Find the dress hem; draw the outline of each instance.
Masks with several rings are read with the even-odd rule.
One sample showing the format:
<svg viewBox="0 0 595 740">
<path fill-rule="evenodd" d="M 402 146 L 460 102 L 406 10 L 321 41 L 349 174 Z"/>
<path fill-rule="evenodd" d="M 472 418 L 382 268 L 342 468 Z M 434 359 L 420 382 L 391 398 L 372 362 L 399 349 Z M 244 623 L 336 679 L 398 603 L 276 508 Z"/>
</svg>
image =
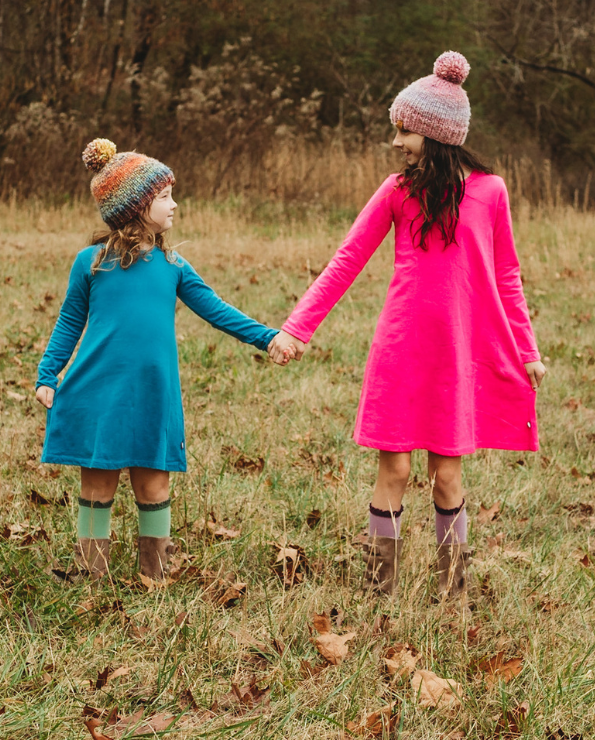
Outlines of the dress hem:
<svg viewBox="0 0 595 740">
<path fill-rule="evenodd" d="M 391 452 L 409 452 L 417 449 L 430 451 L 436 454 L 447 456 L 458 456 L 472 454 L 480 449 L 489 449 L 536 452 L 539 450 L 539 443 L 533 446 L 529 446 L 518 443 L 498 443 L 496 442 L 488 444 L 479 443 L 459 448 L 446 448 L 432 443 L 415 441 L 407 444 L 403 443 L 396 444 L 390 442 L 375 440 L 359 435 L 354 434 L 353 438 L 358 445 L 379 450 Z"/>
<path fill-rule="evenodd" d="M 187 472 L 187 466 L 181 463 L 166 463 L 165 467 L 156 465 L 154 461 L 126 461 L 119 464 L 110 461 L 96 460 L 83 460 L 74 458 L 52 457 L 50 458 L 42 457 L 41 462 L 45 464 L 54 464 L 76 466 L 95 469 L 108 470 L 119 470 L 132 467 L 140 467 L 169 472 Z"/>
</svg>

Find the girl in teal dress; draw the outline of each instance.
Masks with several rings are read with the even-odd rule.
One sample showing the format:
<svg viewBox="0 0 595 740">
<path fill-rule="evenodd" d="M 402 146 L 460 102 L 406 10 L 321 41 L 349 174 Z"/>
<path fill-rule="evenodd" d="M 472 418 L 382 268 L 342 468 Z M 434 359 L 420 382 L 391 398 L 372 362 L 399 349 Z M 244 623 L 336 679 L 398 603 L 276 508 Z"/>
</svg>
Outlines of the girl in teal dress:
<svg viewBox="0 0 595 740">
<path fill-rule="evenodd" d="M 266 351 L 277 332 L 255 321 L 222 300 L 202 279 L 186 260 L 165 245 L 163 235 L 172 225 L 176 204 L 172 196 L 174 173 L 163 163 L 135 152 L 117 153 L 114 143 L 98 138 L 86 147 L 82 161 L 95 173 L 90 186 L 108 229 L 77 255 L 71 271 L 66 297 L 45 353 L 39 365 L 36 397 L 48 410 L 42 462 L 81 466 L 76 559 L 79 567 L 96 579 L 107 573 L 109 558 L 110 512 L 121 469 L 128 468 L 139 511 L 139 556 L 141 573 L 153 579 L 163 579 L 173 547 L 170 537 L 169 471 L 186 471 L 184 424 L 175 333 L 175 308 L 177 298 L 214 327 Z M 61 384 L 57 378 L 71 357 L 86 325 L 86 330 L 75 359 Z M 292 355 L 290 351 L 280 364 L 285 364 Z"/>
</svg>

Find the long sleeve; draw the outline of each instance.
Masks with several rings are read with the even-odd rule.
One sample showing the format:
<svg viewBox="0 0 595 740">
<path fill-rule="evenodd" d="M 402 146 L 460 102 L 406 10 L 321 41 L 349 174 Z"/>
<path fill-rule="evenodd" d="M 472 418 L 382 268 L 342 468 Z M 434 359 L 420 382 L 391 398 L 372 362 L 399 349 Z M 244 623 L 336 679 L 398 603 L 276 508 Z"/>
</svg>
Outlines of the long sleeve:
<svg viewBox="0 0 595 740">
<path fill-rule="evenodd" d="M 539 360 L 540 356 L 530 320 L 529 313 L 522 286 L 519 260 L 515 248 L 508 193 L 503 183 L 497 208 L 494 230 L 494 258 L 497 287 L 503 306 L 523 363 L 533 362 Z"/>
<path fill-rule="evenodd" d="M 58 389 L 58 375 L 64 368 L 70 359 L 85 327 L 87 321 L 89 306 L 89 267 L 85 258 L 80 252 L 72 266 L 66 295 L 49 342 L 38 368 L 38 376 L 36 388 L 43 385 L 54 389 Z"/>
<path fill-rule="evenodd" d="M 349 288 L 388 233 L 393 223 L 393 214 L 391 206 L 391 197 L 396 185 L 396 175 L 390 175 L 375 193 L 356 219 L 346 238 L 322 273 L 303 296 L 284 325 L 283 330 L 305 342 L 309 341 L 318 327 Z"/>
<path fill-rule="evenodd" d="M 270 328 L 249 317 L 239 310 L 222 300 L 211 287 L 207 285 L 188 262 L 183 259 L 182 272 L 178 286 L 177 295 L 191 310 L 214 327 L 242 341 L 253 345 L 260 349 L 265 351 L 273 337 L 277 334 L 278 330 Z"/>
</svg>

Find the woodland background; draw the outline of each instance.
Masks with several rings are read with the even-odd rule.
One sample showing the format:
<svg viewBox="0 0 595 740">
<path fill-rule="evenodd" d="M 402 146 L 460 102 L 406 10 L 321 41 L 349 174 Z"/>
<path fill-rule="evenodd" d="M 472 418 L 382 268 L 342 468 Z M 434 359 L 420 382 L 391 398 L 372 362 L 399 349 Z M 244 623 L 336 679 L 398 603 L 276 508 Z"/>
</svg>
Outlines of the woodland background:
<svg viewBox="0 0 595 740">
<path fill-rule="evenodd" d="M 18 2 L 0 1 L 0 193 L 4 198 L 36 196 L 60 202 L 86 192 L 89 180 L 79 160 L 83 147 L 94 136 L 111 137 L 122 151 L 134 147 L 171 163 L 178 177 L 178 196 L 203 197 L 234 193 L 292 200 L 345 201 L 345 192 L 324 188 L 325 171 L 313 176 L 319 157 L 330 150 L 344 152 L 347 158 L 373 157 L 384 171 L 390 133 L 387 108 L 402 86 L 432 71 L 433 59 L 446 48 L 465 53 L 473 68 L 466 84 L 473 110 L 470 145 L 492 161 L 523 160 L 529 201 L 543 200 L 550 170 L 560 176 L 559 196 L 589 202 L 589 174 L 595 163 L 595 129 L 591 124 L 595 109 L 595 3 L 590 0 L 401 0 L 299 0 L 25 0 Z"/>
</svg>

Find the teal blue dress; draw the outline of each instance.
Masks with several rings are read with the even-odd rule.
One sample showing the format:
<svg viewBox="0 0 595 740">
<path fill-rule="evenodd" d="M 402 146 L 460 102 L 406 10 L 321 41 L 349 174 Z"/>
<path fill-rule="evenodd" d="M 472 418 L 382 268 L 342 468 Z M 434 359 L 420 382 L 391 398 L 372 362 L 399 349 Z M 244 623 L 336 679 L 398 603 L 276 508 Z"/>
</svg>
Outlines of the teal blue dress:
<svg viewBox="0 0 595 740">
<path fill-rule="evenodd" d="M 137 466 L 169 471 L 186 471 L 184 424 L 175 329 L 175 311 L 177 298 L 214 327 L 264 351 L 277 331 L 264 326 L 222 300 L 201 278 L 190 264 L 175 252 L 169 260 L 161 250 L 154 248 L 125 271 L 117 264 L 91 275 L 91 268 L 98 246 L 91 246 L 79 252 L 71 271 L 67 293 L 55 327 L 38 369 L 37 387 L 43 385 L 56 389 L 53 405 L 48 411 L 42 462 L 105 469 L 118 469 Z M 60 385 L 57 377 L 71 357 L 86 325 L 86 330 L 75 359 Z"/>
</svg>

